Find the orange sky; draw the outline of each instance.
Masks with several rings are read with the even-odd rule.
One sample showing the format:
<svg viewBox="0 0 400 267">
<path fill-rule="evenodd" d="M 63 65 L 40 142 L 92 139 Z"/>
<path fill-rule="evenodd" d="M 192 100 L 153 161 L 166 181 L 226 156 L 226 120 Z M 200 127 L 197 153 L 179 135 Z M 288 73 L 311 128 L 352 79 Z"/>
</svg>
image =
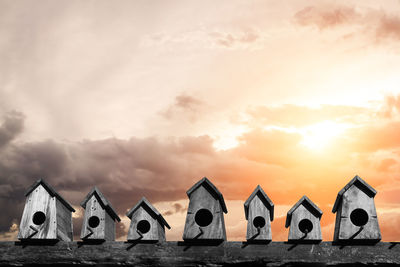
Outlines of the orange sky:
<svg viewBox="0 0 400 267">
<path fill-rule="evenodd" d="M 44 178 L 76 208 L 92 186 L 97 185 L 111 201 L 123 220 L 117 228 L 119 239 L 124 240 L 129 222 L 124 213 L 144 195 L 162 212 L 173 229 L 167 232 L 168 240 L 181 240 L 188 202 L 185 191 L 203 176 L 207 176 L 223 193 L 227 203 L 226 227 L 229 240 L 244 240 L 246 227 L 243 204 L 258 183 L 276 205 L 276 218 L 272 224 L 273 240 L 286 240 L 288 232 L 284 227 L 286 212 L 305 194 L 324 211 L 321 221 L 324 240 L 332 240 L 334 219 L 331 209 L 339 190 L 357 174 L 377 189 L 376 204 L 383 241 L 400 241 L 400 230 L 393 226 L 400 222 L 400 37 L 400 1 L 175 1 L 4 1 L 0 1 L 0 205 L 8 216 L 0 218 L 0 240 L 14 239 L 22 211 L 25 190 L 38 178 Z M 83 211 L 79 210 L 74 216 L 75 235 L 79 233 Z"/>
</svg>

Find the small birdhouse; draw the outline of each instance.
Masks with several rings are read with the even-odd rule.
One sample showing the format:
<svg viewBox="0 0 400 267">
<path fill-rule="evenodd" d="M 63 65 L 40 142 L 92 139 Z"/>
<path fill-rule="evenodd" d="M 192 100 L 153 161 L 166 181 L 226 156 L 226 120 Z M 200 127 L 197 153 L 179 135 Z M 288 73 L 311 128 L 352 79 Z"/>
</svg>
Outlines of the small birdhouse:
<svg viewBox="0 0 400 267">
<path fill-rule="evenodd" d="M 381 239 L 381 235 L 374 201 L 374 196 L 378 192 L 358 176 L 355 176 L 338 194 L 332 210 L 333 213 L 336 213 L 336 220 L 334 234 L 334 241 L 358 242 L 362 243 L 371 242 L 377 242 Z"/>
<path fill-rule="evenodd" d="M 131 219 L 131 222 L 127 237 L 128 241 L 165 241 L 165 226 L 169 229 L 171 228 L 161 214 L 148 201 L 144 196 L 126 215 Z"/>
<path fill-rule="evenodd" d="M 110 202 L 104 197 L 97 187 L 94 187 L 88 194 L 82 202 L 81 205 L 85 210 L 83 223 L 81 232 L 81 236 L 82 240 L 98 240 L 115 241 L 115 221 L 120 221 L 120 218 L 112 207 Z"/>
<path fill-rule="evenodd" d="M 221 241 L 226 240 L 226 233 L 223 213 L 227 213 L 226 206 L 222 195 L 214 185 L 205 177 L 204 177 L 188 190 L 187 194 L 189 198 L 189 203 L 185 225 L 183 236 L 183 240 L 188 241 L 200 240 L 207 241 Z"/>
<path fill-rule="evenodd" d="M 64 199 L 42 179 L 39 179 L 32 185 L 25 195 L 26 196 L 26 200 L 19 228 L 18 239 L 23 240 L 33 239 L 44 240 L 52 240 L 73 241 L 72 221 L 72 212 L 75 212 L 71 205 Z"/>
<path fill-rule="evenodd" d="M 310 242 L 318 242 L 322 241 L 322 236 L 321 231 L 320 220 L 323 213 L 307 196 L 303 196 L 288 212 L 287 214 L 285 227 L 288 228 L 290 225 L 288 241 L 291 242 L 305 243 Z"/>
<path fill-rule="evenodd" d="M 245 216 L 246 220 L 248 221 L 247 226 L 247 233 L 246 237 L 247 241 L 272 241 L 271 228 L 271 221 L 273 221 L 274 213 L 274 205 L 272 202 L 260 186 L 258 185 L 251 195 L 249 197 L 244 204 Z"/>
</svg>

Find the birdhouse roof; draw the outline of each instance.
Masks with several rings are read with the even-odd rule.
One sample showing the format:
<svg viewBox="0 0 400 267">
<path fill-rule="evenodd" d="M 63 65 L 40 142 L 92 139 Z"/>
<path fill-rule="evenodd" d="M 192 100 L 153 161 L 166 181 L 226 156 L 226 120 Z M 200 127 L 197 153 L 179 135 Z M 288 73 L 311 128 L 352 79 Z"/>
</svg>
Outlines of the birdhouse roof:
<svg viewBox="0 0 400 267">
<path fill-rule="evenodd" d="M 274 215 L 274 205 L 273 203 L 267 195 L 259 185 L 258 184 L 256 188 L 249 197 L 244 204 L 245 214 L 246 219 L 248 219 L 248 215 L 249 207 L 250 203 L 256 195 L 258 195 L 260 199 L 268 209 L 270 213 L 270 220 L 273 221 Z"/>
<path fill-rule="evenodd" d="M 323 213 L 307 196 L 303 196 L 288 212 L 287 214 L 285 228 L 289 227 L 291 222 L 292 214 L 300 205 L 302 205 L 310 212 L 314 215 L 320 219 Z"/>
<path fill-rule="evenodd" d="M 338 193 L 338 194 L 332 210 L 332 211 L 334 214 L 337 210 L 341 201 L 343 194 L 353 185 L 355 185 L 356 186 L 366 194 L 371 197 L 374 197 L 376 194 L 378 192 L 367 183 L 357 175 Z"/>
<path fill-rule="evenodd" d="M 92 189 L 87 195 L 83 201 L 82 200 L 81 205 L 85 210 L 86 208 L 86 204 L 93 195 L 95 195 L 98 200 L 100 204 L 108 213 L 111 217 L 119 222 L 121 220 L 114 209 L 113 208 L 111 204 L 104 196 L 96 186 L 92 188 Z"/>
<path fill-rule="evenodd" d="M 52 197 L 56 197 L 60 202 L 72 212 L 75 212 L 75 209 L 63 198 L 46 182 L 45 183 L 44 179 L 39 179 L 28 189 L 25 195 L 26 196 L 28 196 L 34 189 L 40 185 L 42 185 L 46 190 Z"/>
<path fill-rule="evenodd" d="M 172 229 L 163 217 L 155 207 L 144 197 L 142 197 L 142 199 L 132 208 L 126 213 L 127 217 L 132 218 L 132 216 L 135 212 L 140 206 L 144 206 L 144 207 L 148 212 L 153 213 L 153 214 L 160 223 L 164 225 L 169 229 Z"/>
<path fill-rule="evenodd" d="M 188 197 L 202 185 L 203 185 L 207 188 L 209 192 L 215 196 L 219 201 L 221 206 L 224 213 L 227 213 L 227 209 L 225 204 L 223 196 L 220 192 L 208 179 L 209 178 L 204 177 L 194 185 L 186 192 L 188 196 Z"/>
</svg>

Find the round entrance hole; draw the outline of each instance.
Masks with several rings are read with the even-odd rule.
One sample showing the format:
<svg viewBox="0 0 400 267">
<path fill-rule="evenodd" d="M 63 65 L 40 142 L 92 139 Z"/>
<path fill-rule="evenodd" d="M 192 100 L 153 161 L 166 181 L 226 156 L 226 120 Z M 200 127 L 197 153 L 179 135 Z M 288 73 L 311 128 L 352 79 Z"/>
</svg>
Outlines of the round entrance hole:
<svg viewBox="0 0 400 267">
<path fill-rule="evenodd" d="M 266 222 L 264 218 L 260 216 L 258 216 L 254 218 L 253 221 L 253 225 L 257 228 L 261 228 L 265 226 Z"/>
<path fill-rule="evenodd" d="M 207 209 L 201 209 L 197 211 L 195 215 L 195 221 L 199 226 L 203 227 L 207 226 L 212 223 L 213 217 L 213 216 L 211 212 Z"/>
<path fill-rule="evenodd" d="M 308 219 L 302 219 L 299 223 L 298 228 L 299 226 L 300 231 L 303 233 L 310 233 L 312 231 L 313 227 L 313 226 L 312 222 Z"/>
<path fill-rule="evenodd" d="M 100 223 L 100 221 L 99 217 L 95 216 L 91 216 L 88 221 L 89 226 L 92 228 L 96 228 Z"/>
<path fill-rule="evenodd" d="M 146 220 L 142 220 L 140 221 L 139 221 L 137 225 L 137 229 L 140 233 L 144 234 L 148 232 L 149 232 L 151 226 L 149 222 Z"/>
<path fill-rule="evenodd" d="M 368 214 L 364 209 L 358 208 L 352 211 L 350 215 L 350 219 L 353 224 L 357 226 L 363 226 L 368 223 L 369 218 Z"/>
<path fill-rule="evenodd" d="M 46 219 L 46 215 L 43 212 L 39 211 L 37 212 L 35 212 L 33 216 L 32 220 L 35 225 L 40 225 L 44 223 Z"/>
</svg>

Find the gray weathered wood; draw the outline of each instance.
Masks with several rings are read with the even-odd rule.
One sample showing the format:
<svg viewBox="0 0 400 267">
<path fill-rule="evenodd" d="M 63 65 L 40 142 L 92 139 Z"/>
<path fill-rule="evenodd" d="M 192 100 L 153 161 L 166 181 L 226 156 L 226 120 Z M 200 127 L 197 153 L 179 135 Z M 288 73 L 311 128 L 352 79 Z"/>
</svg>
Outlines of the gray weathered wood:
<svg viewBox="0 0 400 267">
<path fill-rule="evenodd" d="M 59 240 L 70 241 L 74 240 L 73 239 L 73 231 L 72 216 L 70 211 L 62 202 L 57 199 L 56 198 L 56 202 L 57 224 L 57 236 Z"/>
<path fill-rule="evenodd" d="M 294 206 L 288 213 L 287 218 L 286 227 L 290 226 L 288 238 L 289 241 L 296 242 L 322 241 L 322 236 L 320 223 L 320 219 L 322 215 L 322 211 L 307 197 L 303 196 Z M 303 232 L 300 225 L 305 221 L 306 221 L 312 225 L 311 231 Z"/>
<path fill-rule="evenodd" d="M 94 187 L 88 194 L 82 202 L 81 205 L 85 210 L 82 228 L 81 231 L 81 239 L 86 240 L 104 240 L 111 241 L 115 240 L 115 220 L 120 221 L 120 219 L 115 211 L 107 199 L 103 195 L 97 187 Z M 97 226 L 93 225 L 91 227 L 90 222 L 91 218 L 96 218 L 99 220 L 99 224 Z"/>
<path fill-rule="evenodd" d="M 226 233 L 223 213 L 227 212 L 225 204 L 221 205 L 223 201 L 222 195 L 216 188 L 207 178 L 204 178 L 197 183 L 187 192 L 190 200 L 186 218 L 183 236 L 183 240 L 226 240 Z M 212 220 L 210 224 L 206 226 L 202 226 L 196 223 L 196 214 L 201 210 L 208 210 L 212 215 Z"/>
<path fill-rule="evenodd" d="M 375 193 L 377 192 L 359 177 L 357 175 L 341 192 L 339 200 L 337 201 L 335 230 L 334 231 L 334 241 L 361 242 L 364 240 L 367 242 L 372 241 L 379 241 L 381 237 L 374 200 Z M 357 209 L 361 209 L 368 214 L 368 220 L 366 224 L 362 226 L 358 226 L 353 223 L 351 219 L 351 213 Z"/>
<path fill-rule="evenodd" d="M 10 265 L 49 264 L 99 265 L 164 266 L 219 266 L 236 265 L 259 266 L 292 266 L 296 265 L 339 266 L 347 265 L 352 266 L 358 264 L 379 266 L 400 265 L 400 244 L 382 242 L 372 246 L 359 245 L 347 246 L 334 245 L 330 242 L 323 242 L 319 244 L 290 244 L 282 242 L 272 242 L 268 244 L 249 244 L 241 242 L 224 242 L 214 246 L 191 246 L 182 242 L 164 242 L 152 244 L 132 244 L 125 242 L 105 242 L 101 244 L 82 244 L 82 242 L 59 242 L 54 245 L 23 245 L 17 242 L 0 242 L 0 266 Z"/>
<path fill-rule="evenodd" d="M 29 238 L 34 239 L 57 239 L 56 201 L 55 197 L 51 197 L 50 195 L 42 185 L 38 185 L 27 197 L 22 217 L 19 228 L 18 239 L 25 239 Z M 36 212 L 42 212 L 46 215 L 45 220 L 41 225 L 37 225 L 33 223 L 33 217 Z M 34 233 L 35 231 L 30 227 L 32 227 L 39 231 L 35 234 Z"/>
<path fill-rule="evenodd" d="M 42 180 L 38 180 L 28 191 L 26 195 L 26 201 L 19 228 L 18 239 L 22 240 L 25 239 L 47 239 L 68 241 L 72 241 L 72 212 L 74 209 L 46 183 Z M 41 213 L 43 214 L 43 221 L 39 225 L 37 220 L 34 219 L 36 214 Z"/>
<path fill-rule="evenodd" d="M 137 242 L 146 241 L 165 241 L 165 230 L 164 226 L 170 229 L 170 227 L 163 217 L 151 204 L 147 199 L 143 197 L 127 214 L 127 215 L 131 220 L 130 228 L 129 229 L 127 239 L 129 241 L 139 241 Z M 150 228 L 145 232 L 138 228 L 139 222 L 146 222 L 149 224 Z"/>
<path fill-rule="evenodd" d="M 263 203 L 258 195 L 257 195 L 250 201 L 249 205 L 247 229 L 246 240 L 264 240 L 268 241 L 272 240 L 271 227 L 270 211 Z M 255 226 L 254 221 L 257 217 L 261 217 L 264 219 L 265 225 L 259 229 Z"/>
</svg>

